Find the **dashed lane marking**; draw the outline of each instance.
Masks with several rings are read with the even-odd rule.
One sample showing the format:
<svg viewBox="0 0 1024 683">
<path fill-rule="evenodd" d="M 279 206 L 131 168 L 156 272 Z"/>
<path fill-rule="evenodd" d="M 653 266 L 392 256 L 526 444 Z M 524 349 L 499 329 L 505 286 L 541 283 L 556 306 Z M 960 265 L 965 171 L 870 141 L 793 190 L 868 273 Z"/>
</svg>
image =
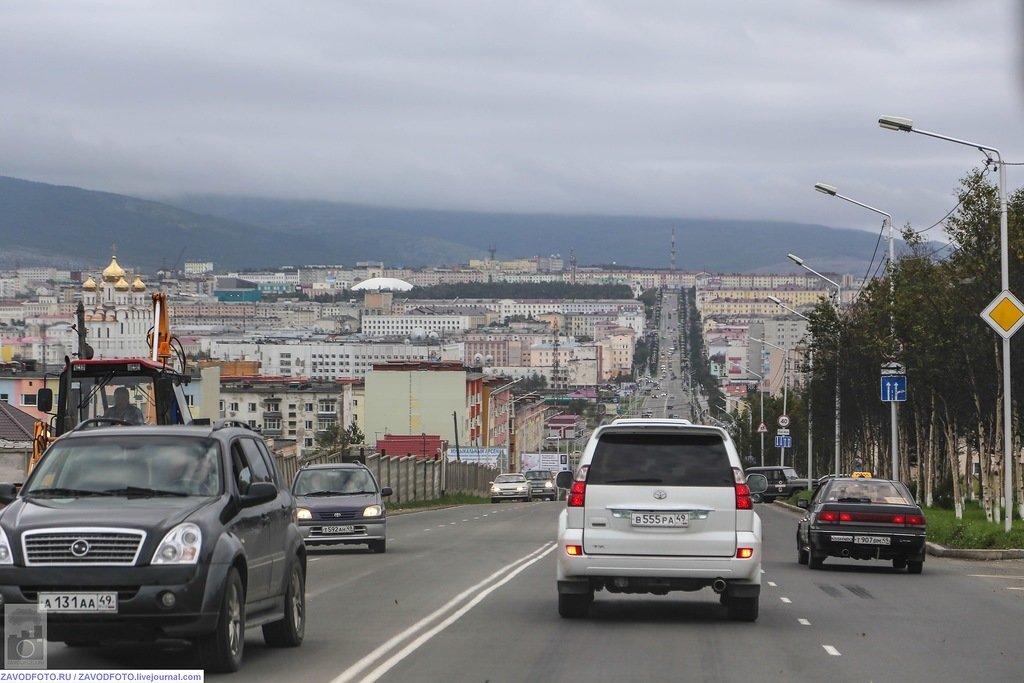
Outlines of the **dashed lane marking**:
<svg viewBox="0 0 1024 683">
<path fill-rule="evenodd" d="M 781 602 L 782 602 L 786 604 L 791 604 L 792 601 L 787 597 L 780 597 Z"/>
<path fill-rule="evenodd" d="M 777 587 L 777 585 L 776 583 L 772 581 L 768 581 L 768 585 L 771 587 Z"/>
<path fill-rule="evenodd" d="M 811 622 L 807 619 L 803 618 L 801 618 L 797 620 L 800 625 L 806 626 L 810 626 Z"/>
<path fill-rule="evenodd" d="M 821 645 L 829 655 L 834 656 L 841 656 L 841 653 L 834 647 L 830 645 Z"/>
</svg>

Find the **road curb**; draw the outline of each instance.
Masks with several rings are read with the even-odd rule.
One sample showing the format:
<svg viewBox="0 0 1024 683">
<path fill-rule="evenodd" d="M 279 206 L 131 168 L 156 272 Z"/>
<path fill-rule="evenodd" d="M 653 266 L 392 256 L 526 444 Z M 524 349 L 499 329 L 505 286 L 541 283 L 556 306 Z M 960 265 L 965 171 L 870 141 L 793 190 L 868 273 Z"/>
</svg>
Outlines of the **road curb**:
<svg viewBox="0 0 1024 683">
<path fill-rule="evenodd" d="M 938 557 L 979 560 L 993 560 L 1024 559 L 1024 549 L 974 549 L 950 548 L 926 540 L 926 554 Z M 805 509 L 777 500 L 771 505 L 779 506 L 792 512 L 803 513 Z"/>
</svg>

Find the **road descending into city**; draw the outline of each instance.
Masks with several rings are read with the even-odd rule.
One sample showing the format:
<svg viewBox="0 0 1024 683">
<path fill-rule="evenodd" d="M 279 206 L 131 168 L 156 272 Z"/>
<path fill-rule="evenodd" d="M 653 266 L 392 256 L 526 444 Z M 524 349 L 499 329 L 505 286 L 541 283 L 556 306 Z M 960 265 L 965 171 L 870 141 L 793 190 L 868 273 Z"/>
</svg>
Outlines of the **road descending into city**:
<svg viewBox="0 0 1024 683">
<path fill-rule="evenodd" d="M 923 574 L 915 577 L 885 564 L 829 559 L 821 572 L 796 564 L 794 541 L 797 513 L 773 504 L 757 505 L 766 531 L 760 618 L 756 623 L 730 622 L 712 590 L 661 597 L 599 594 L 588 619 L 561 620 L 556 609 L 554 538 L 562 501 L 473 505 L 401 515 L 389 519 L 388 553 L 380 556 L 358 548 L 311 551 L 307 585 L 308 620 L 304 645 L 295 649 L 267 649 L 258 629 L 248 631 L 244 661 L 234 678 L 248 683 L 378 681 L 396 682 L 633 681 L 947 681 L 1024 679 L 1020 627 L 1024 620 L 1024 561 L 981 562 L 928 557 Z M 199 668 L 193 651 L 185 645 L 131 645 L 72 648 L 50 643 L 50 668 Z"/>
</svg>

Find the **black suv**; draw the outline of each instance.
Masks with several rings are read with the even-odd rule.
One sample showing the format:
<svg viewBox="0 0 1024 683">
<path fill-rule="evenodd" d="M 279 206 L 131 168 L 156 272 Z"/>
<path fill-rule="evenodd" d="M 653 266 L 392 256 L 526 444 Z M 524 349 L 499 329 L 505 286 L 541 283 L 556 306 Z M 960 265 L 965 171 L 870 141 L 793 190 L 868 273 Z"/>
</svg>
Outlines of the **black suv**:
<svg viewBox="0 0 1024 683">
<path fill-rule="evenodd" d="M 531 495 L 533 499 L 543 498 L 552 501 L 556 500 L 558 494 L 558 490 L 555 484 L 553 473 L 547 470 L 528 470 L 523 473 L 529 483 Z"/>
<path fill-rule="evenodd" d="M 766 466 L 762 467 L 749 467 L 745 469 L 745 474 L 761 474 L 765 476 L 768 484 L 765 492 L 754 496 L 757 502 L 771 502 L 776 498 L 788 498 L 800 490 L 806 489 L 806 480 L 800 480 L 797 473 L 792 467 L 774 466 Z"/>
<path fill-rule="evenodd" d="M 109 426 L 111 421 L 94 417 L 52 444 L 15 497 L 13 484 L 0 484 L 0 500 L 11 501 L 0 513 L 0 594 L 5 605 L 33 604 L 46 614 L 48 639 L 77 645 L 126 640 L 188 639 L 195 643 L 203 668 L 212 671 L 236 671 L 242 663 L 245 629 L 261 625 L 268 646 L 299 646 L 304 638 L 306 554 L 294 517 L 296 505 L 262 437 L 241 423 L 226 421 L 213 426 Z"/>
</svg>

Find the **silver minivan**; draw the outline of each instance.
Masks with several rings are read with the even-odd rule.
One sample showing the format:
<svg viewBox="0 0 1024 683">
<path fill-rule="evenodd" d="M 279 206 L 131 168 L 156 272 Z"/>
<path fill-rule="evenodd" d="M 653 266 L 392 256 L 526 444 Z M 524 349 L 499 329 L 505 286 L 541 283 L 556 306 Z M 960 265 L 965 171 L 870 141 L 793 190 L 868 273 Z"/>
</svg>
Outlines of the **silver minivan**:
<svg viewBox="0 0 1024 683">
<path fill-rule="evenodd" d="M 577 473 L 559 473 L 558 487 L 570 488 L 566 508 L 559 517 L 557 571 L 559 613 L 564 617 L 586 616 L 597 592 L 666 594 L 671 591 L 695 591 L 711 587 L 719 596 L 731 619 L 750 621 L 757 619 L 761 578 L 761 520 L 754 511 L 753 496 L 764 491 L 767 483 L 762 474 L 745 478 L 738 454 L 728 433 L 719 428 L 670 419 L 622 419 L 595 429 L 582 455 Z"/>
</svg>

